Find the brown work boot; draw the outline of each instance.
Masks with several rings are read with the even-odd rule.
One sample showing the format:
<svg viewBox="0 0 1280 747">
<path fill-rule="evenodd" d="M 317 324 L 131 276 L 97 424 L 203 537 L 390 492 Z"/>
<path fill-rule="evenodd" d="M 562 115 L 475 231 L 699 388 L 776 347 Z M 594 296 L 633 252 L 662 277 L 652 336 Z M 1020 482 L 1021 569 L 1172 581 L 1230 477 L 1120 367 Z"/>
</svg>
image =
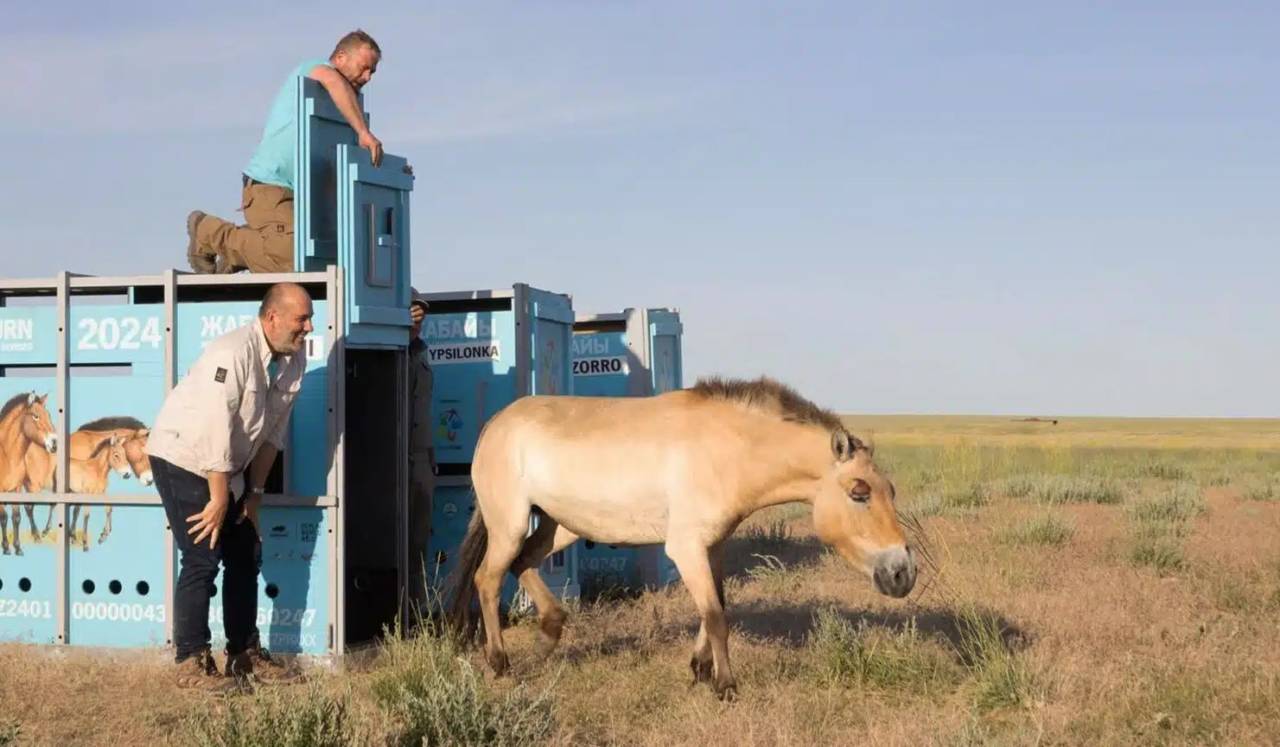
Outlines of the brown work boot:
<svg viewBox="0 0 1280 747">
<path fill-rule="evenodd" d="M 228 656 L 226 668 L 226 677 L 246 679 L 250 677 L 264 684 L 285 684 L 294 682 L 302 677 L 302 673 L 295 668 L 290 667 L 270 655 L 266 649 L 259 646 L 252 646 L 245 651 L 238 654 Z"/>
<path fill-rule="evenodd" d="M 199 249 L 197 238 L 197 229 L 200 222 L 207 215 L 201 211 L 195 210 L 190 213 L 187 218 L 187 231 L 189 239 L 187 250 L 187 254 L 190 265 L 195 272 L 205 274 L 217 272 L 216 255 L 202 254 Z"/>
<path fill-rule="evenodd" d="M 205 649 L 184 659 L 176 665 L 176 683 L 179 688 L 188 689 L 195 689 L 217 694 L 226 694 L 240 687 L 235 680 L 222 676 L 209 650 Z"/>
</svg>

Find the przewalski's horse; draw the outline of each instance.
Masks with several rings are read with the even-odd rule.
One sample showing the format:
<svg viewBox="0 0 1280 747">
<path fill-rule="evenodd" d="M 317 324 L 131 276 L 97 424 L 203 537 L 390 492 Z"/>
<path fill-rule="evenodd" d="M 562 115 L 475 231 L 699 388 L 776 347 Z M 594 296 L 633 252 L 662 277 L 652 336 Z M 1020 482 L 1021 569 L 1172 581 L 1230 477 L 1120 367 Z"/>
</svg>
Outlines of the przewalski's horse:
<svg viewBox="0 0 1280 747">
<path fill-rule="evenodd" d="M 701 380 L 693 388 L 646 398 L 522 397 L 499 412 L 483 428 L 473 457 L 472 478 L 478 507 L 468 529 L 451 585 L 448 619 L 451 629 L 470 641 L 477 624 L 470 606 L 478 593 L 489 665 L 500 675 L 507 666 L 498 609 L 501 581 L 510 569 L 537 607 L 540 623 L 539 654 L 548 655 L 557 644 L 566 615 L 536 570 L 545 557 L 580 538 L 621 545 L 664 543 L 702 618 L 690 665 L 696 681 L 709 681 L 720 697 L 733 694 L 737 687 L 729 664 L 724 606 L 722 550 L 726 539 L 745 518 L 764 507 L 791 502 L 811 503 L 817 536 L 867 576 L 881 593 L 902 598 L 914 587 L 917 566 L 895 512 L 893 484 L 876 469 L 870 448 L 846 430 L 839 418 L 769 378 L 750 381 Z M 538 528 L 526 538 L 531 515 L 539 515 Z"/>
<path fill-rule="evenodd" d="M 0 409 L 0 493 L 14 493 L 26 484 L 26 454 L 31 444 L 38 444 L 47 452 L 56 452 L 57 434 L 46 406 L 47 395 L 39 396 L 32 392 L 13 395 Z M 0 549 L 5 555 L 10 554 L 10 544 L 8 536 L 9 515 L 13 520 L 12 540 L 14 553 L 21 555 L 20 529 L 21 523 L 20 504 L 10 504 L 10 515 L 6 513 L 0 504 Z M 28 508 L 28 516 L 32 515 L 32 508 Z M 31 529 L 35 531 L 34 520 Z"/>
<path fill-rule="evenodd" d="M 124 447 L 112 450 L 109 465 L 125 480 L 132 474 L 137 474 L 148 486 L 151 479 L 149 461 L 144 453 L 134 457 L 129 454 L 129 446 L 141 435 L 143 447 L 148 430 L 143 422 L 131 417 L 109 417 L 88 422 L 68 436 L 69 454 L 72 460 L 85 460 L 90 458 L 103 439 L 113 434 L 120 435 Z M 28 492 L 36 493 L 56 490 L 56 471 L 57 459 L 38 445 L 34 444 L 28 447 L 26 488 Z M 49 533 L 53 518 L 53 507 L 50 506 L 43 532 L 37 532 L 31 504 L 28 504 L 27 513 L 32 525 L 32 532 L 38 538 Z M 110 532 L 110 505 L 106 509 L 106 525 L 99 539 L 100 544 Z M 80 511 L 80 506 L 73 503 L 71 525 L 74 529 Z M 141 447 L 136 447 L 134 451 L 141 452 Z"/>
<path fill-rule="evenodd" d="M 106 492 L 110 470 L 128 478 L 130 468 L 124 446 L 126 437 L 115 431 L 98 431 L 94 441 L 88 442 L 84 458 L 69 456 L 71 480 L 68 484 L 69 492 L 80 493 L 102 494 Z M 54 482 L 56 458 L 41 449 L 33 449 L 28 452 L 28 474 L 44 476 L 46 483 L 32 493 L 50 489 Z M 83 520 L 81 548 L 88 551 L 88 537 L 87 526 L 92 507 L 76 503 L 71 506 L 71 519 L 68 525 L 72 540 L 76 526 L 83 512 Z M 109 530 L 105 529 L 98 542 L 104 539 Z M 107 506 L 108 515 L 111 509 Z"/>
</svg>

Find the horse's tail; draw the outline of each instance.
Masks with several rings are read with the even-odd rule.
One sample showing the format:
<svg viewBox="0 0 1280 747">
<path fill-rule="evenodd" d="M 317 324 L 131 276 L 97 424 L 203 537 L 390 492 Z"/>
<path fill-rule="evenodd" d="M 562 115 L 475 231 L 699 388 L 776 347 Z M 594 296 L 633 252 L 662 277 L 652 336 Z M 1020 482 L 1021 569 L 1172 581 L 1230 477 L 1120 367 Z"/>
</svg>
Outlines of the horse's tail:
<svg viewBox="0 0 1280 747">
<path fill-rule="evenodd" d="M 446 624 L 450 632 L 464 645 L 469 644 L 475 637 L 480 621 L 473 609 L 473 603 L 476 599 L 475 575 L 486 553 L 488 531 L 478 507 L 473 514 L 459 552 L 459 561 L 446 585 L 452 591 L 446 611 Z"/>
</svg>

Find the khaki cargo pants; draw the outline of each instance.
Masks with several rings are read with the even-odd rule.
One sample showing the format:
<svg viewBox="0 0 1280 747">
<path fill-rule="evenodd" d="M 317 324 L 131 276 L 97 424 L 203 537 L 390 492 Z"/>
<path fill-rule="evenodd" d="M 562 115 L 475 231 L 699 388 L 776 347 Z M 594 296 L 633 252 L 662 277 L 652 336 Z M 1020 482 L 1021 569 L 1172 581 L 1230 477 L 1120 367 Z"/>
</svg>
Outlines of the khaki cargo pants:
<svg viewBox="0 0 1280 747">
<path fill-rule="evenodd" d="M 243 190 L 241 208 L 247 224 L 240 226 L 211 215 L 205 216 L 198 225 L 196 235 L 198 250 L 215 253 L 221 258 L 220 266 L 226 272 L 234 272 L 246 269 L 253 273 L 294 271 L 293 191 L 283 187 L 246 180 Z"/>
</svg>

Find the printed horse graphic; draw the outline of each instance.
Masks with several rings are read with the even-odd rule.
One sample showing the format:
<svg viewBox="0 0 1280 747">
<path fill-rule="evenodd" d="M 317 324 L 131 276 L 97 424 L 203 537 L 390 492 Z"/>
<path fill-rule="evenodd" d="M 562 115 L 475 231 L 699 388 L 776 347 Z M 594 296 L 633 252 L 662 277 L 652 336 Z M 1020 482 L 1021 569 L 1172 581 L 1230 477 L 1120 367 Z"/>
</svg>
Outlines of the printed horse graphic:
<svg viewBox="0 0 1280 747">
<path fill-rule="evenodd" d="M 129 417 L 111 417 L 90 421 L 68 437 L 72 478 L 70 492 L 103 493 L 106 489 L 109 472 L 113 470 L 124 480 L 136 475 L 145 486 L 152 483 L 150 463 L 145 451 L 148 428 L 139 420 Z M 56 490 L 56 458 L 39 448 L 32 445 L 27 456 L 29 493 Z M 83 510 L 82 548 L 87 550 L 89 507 L 73 503 L 70 525 L 73 534 Z M 112 506 L 106 505 L 104 527 L 98 539 L 100 545 L 110 533 Z M 107 470 L 102 474 L 97 474 L 104 449 L 106 453 Z M 46 535 L 50 530 L 53 512 L 52 507 L 44 529 Z M 115 440 L 104 448 L 104 443 L 114 435 Z"/>
<path fill-rule="evenodd" d="M 14 493 L 27 484 L 26 453 L 33 444 L 47 453 L 56 453 L 57 433 L 46 406 L 48 394 L 38 397 L 34 391 L 14 395 L 0 409 L 0 493 Z M 10 516 L 13 524 L 12 539 L 13 554 L 22 555 L 21 540 L 21 505 L 14 503 L 9 508 L 8 514 L 0 504 L 0 552 L 6 555 L 11 554 L 8 528 Z M 29 519 L 33 518 L 33 504 L 26 507 Z M 36 531 L 33 519 L 32 532 Z"/>
</svg>

